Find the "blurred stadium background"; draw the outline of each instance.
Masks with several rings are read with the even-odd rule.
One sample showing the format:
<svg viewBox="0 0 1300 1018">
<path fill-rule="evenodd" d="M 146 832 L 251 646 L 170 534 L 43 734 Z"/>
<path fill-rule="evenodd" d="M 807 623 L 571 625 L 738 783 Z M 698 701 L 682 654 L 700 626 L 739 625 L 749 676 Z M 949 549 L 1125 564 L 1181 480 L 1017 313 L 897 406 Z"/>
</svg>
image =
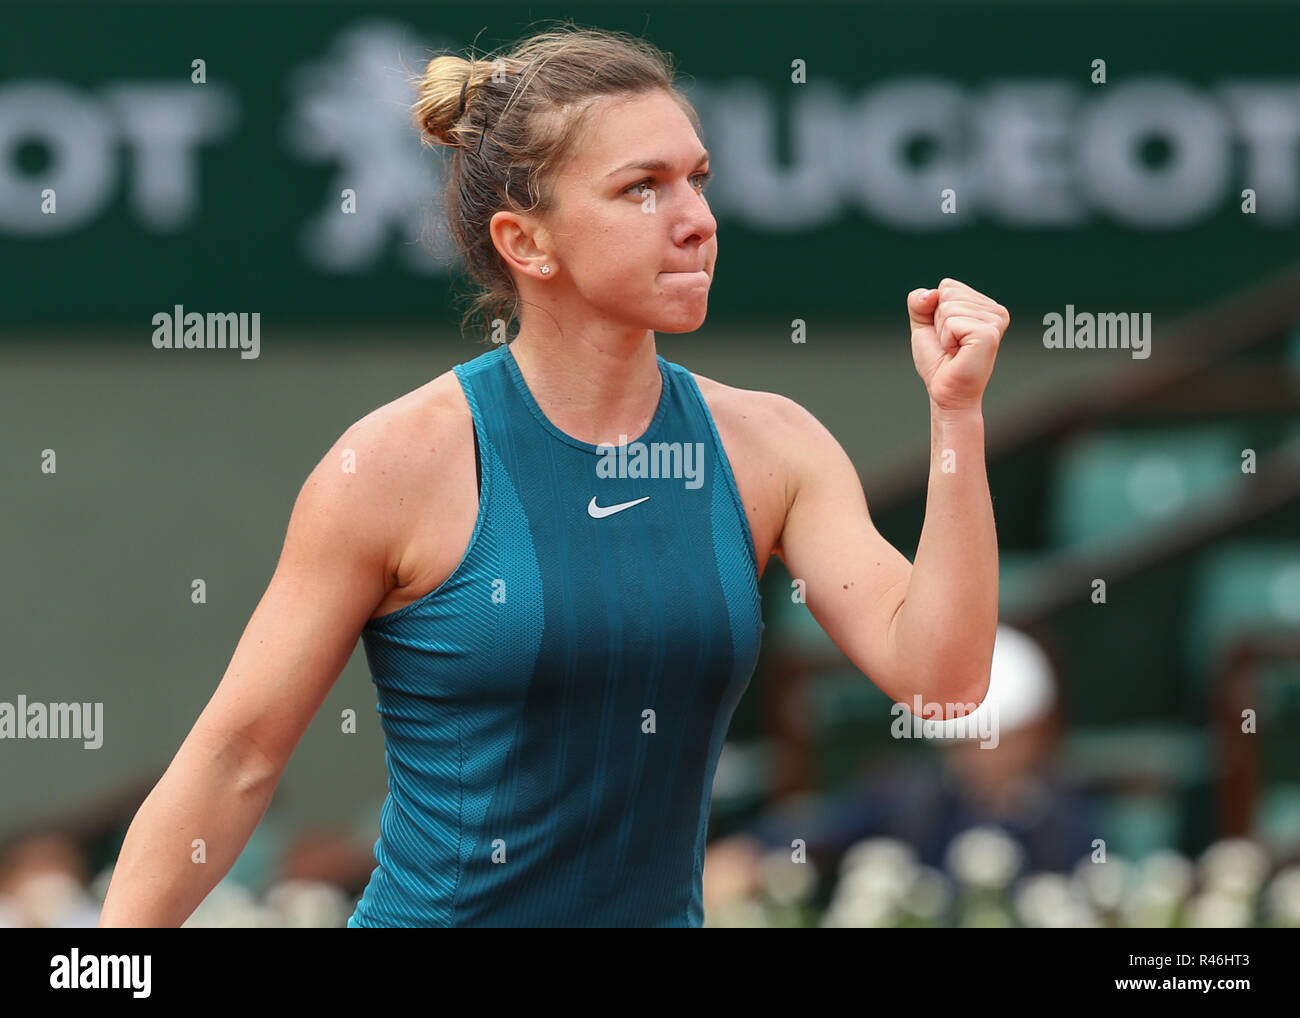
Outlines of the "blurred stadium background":
<svg viewBox="0 0 1300 1018">
<path fill-rule="evenodd" d="M 713 794 L 709 925 L 1300 925 L 1300 155 L 1300 6 L 1274 3 L 1062 3 L 655 3 L 566 6 L 564 18 L 644 36 L 676 56 L 714 156 L 720 255 L 708 322 L 695 334 L 658 337 L 663 356 L 732 385 L 782 392 L 815 412 L 858 464 L 876 526 L 911 559 L 923 524 L 929 444 L 926 393 L 911 363 L 904 294 L 952 275 L 997 298 L 1013 312 L 985 404 L 989 471 L 1000 544 L 1002 623 L 1032 637 L 1049 666 L 1025 681 L 1056 691 L 1038 715 L 1045 756 L 1006 761 L 1005 776 L 1040 792 L 1000 811 L 971 784 L 954 793 L 975 810 L 964 832 L 871 812 L 902 787 L 879 775 L 934 775 L 958 758 L 943 746 L 891 737 L 891 702 L 822 635 L 774 557 L 764 578 L 764 656 L 730 729 Z M 0 460 L 3 464 L 0 701 L 103 702 L 104 743 L 0 739 L 0 925 L 92 926 L 128 822 L 208 700 L 275 565 L 294 496 L 310 468 L 351 421 L 483 350 L 458 332 L 451 262 L 438 229 L 442 154 L 421 150 L 406 122 L 404 70 L 421 70 L 431 48 L 492 50 L 558 13 L 511 3 L 41 3 L 5 3 L 0 53 Z M 385 786 L 383 740 L 360 647 L 297 749 L 263 824 L 190 925 L 342 925 L 368 878 Z M 153 314 L 186 310 L 261 313 L 261 355 L 153 349 Z M 1043 314 L 1077 310 L 1152 314 L 1151 352 L 1045 349 Z M 1031 831 L 1065 812 L 1081 832 L 1051 865 Z M 793 863 L 789 833 L 829 831 Z M 955 189 L 956 214 L 938 211 L 942 187 Z M 357 712 L 356 734 L 340 732 L 343 711 Z M 1068 808 L 1041 800 L 1068 787 Z"/>
</svg>

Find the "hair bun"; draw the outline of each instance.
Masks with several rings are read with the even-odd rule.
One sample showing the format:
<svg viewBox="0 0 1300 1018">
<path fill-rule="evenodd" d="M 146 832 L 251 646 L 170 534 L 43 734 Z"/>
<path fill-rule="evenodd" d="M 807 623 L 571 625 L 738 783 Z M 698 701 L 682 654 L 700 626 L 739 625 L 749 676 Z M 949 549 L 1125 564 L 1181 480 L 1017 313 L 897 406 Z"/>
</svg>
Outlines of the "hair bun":
<svg viewBox="0 0 1300 1018">
<path fill-rule="evenodd" d="M 415 83 L 416 99 L 411 112 L 411 121 L 425 143 L 455 147 L 460 144 L 459 132 L 455 129 L 464 113 L 470 85 L 473 79 L 474 63 L 458 56 L 442 55 L 429 61 L 422 76 Z"/>
</svg>

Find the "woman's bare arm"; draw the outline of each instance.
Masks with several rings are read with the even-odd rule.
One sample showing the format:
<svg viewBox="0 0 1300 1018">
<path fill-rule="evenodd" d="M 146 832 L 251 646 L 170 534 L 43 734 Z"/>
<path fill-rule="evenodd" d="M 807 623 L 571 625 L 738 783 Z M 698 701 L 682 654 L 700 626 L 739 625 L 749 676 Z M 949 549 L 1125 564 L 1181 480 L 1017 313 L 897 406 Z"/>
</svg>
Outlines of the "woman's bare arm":
<svg viewBox="0 0 1300 1018">
<path fill-rule="evenodd" d="M 110 883 L 98 926 L 180 926 L 230 869 L 263 816 L 291 754 L 350 657 L 366 621 L 392 586 L 393 530 L 384 489 L 395 482 L 391 472 L 372 469 L 344 472 L 342 451 L 353 448 L 360 462 L 374 468 L 385 447 L 370 417 L 351 427 L 308 477 L 295 503 L 278 565 L 239 642 L 221 682 L 161 779 L 144 801 L 129 828 Z M 202 839 L 206 861 L 195 862 L 198 839 Z"/>
</svg>

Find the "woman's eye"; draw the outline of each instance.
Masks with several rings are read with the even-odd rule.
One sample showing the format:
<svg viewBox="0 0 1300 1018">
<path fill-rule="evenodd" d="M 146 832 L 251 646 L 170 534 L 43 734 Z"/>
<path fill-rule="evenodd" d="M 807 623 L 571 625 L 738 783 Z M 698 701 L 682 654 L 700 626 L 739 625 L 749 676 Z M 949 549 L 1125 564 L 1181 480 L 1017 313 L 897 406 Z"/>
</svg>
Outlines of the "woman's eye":
<svg viewBox="0 0 1300 1018">
<path fill-rule="evenodd" d="M 698 181 L 696 186 L 702 191 L 711 179 L 713 174 L 710 170 L 693 175 L 692 180 Z M 652 178 L 647 178 L 630 185 L 625 189 L 625 193 L 631 192 L 635 189 L 645 187 L 652 183 Z"/>
</svg>

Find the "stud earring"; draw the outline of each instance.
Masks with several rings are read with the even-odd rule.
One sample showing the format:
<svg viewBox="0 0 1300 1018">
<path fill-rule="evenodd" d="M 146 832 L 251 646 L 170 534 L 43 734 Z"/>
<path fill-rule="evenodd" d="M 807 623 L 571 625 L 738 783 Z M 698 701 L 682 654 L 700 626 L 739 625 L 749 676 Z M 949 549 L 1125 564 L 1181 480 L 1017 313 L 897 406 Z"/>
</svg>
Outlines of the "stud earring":
<svg viewBox="0 0 1300 1018">
<path fill-rule="evenodd" d="M 543 265 L 541 269 L 542 274 L 549 274 L 550 270 L 550 265 Z"/>
</svg>

